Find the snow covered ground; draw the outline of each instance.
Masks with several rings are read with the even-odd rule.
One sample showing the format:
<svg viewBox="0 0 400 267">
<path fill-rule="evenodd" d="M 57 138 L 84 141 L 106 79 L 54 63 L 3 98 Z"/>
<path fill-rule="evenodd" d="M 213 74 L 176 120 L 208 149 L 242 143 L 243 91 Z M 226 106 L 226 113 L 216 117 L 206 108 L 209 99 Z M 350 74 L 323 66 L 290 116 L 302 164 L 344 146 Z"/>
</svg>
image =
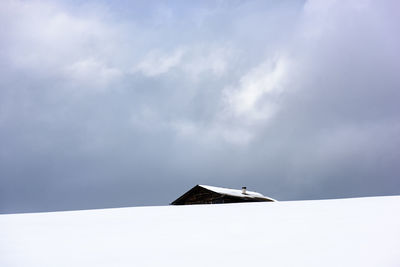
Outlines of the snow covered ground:
<svg viewBox="0 0 400 267">
<path fill-rule="evenodd" d="M 0 215 L 0 267 L 14 266 L 86 266 L 200 266 L 400 266 L 400 196 L 348 199 L 211 205 L 142 207 L 45 213 Z"/>
</svg>

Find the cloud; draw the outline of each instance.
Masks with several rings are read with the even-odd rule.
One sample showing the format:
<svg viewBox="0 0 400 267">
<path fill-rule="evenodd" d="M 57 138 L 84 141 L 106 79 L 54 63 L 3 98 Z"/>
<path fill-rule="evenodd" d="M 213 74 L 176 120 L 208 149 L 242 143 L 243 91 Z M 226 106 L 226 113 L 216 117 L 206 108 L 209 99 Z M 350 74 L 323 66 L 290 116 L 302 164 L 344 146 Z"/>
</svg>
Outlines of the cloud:
<svg viewBox="0 0 400 267">
<path fill-rule="evenodd" d="M 151 51 L 133 68 L 132 73 L 140 73 L 145 76 L 150 77 L 155 77 L 170 72 L 179 72 L 183 73 L 192 79 L 197 82 L 201 76 L 207 73 L 216 76 L 220 76 L 226 73 L 231 55 L 231 49 L 227 46 L 221 45 L 205 44 L 201 45 L 195 44 L 180 47 L 172 51 L 163 52 L 155 50 L 156 51 Z"/>
<path fill-rule="evenodd" d="M 284 83 L 288 80 L 287 65 L 288 60 L 282 57 L 272 62 L 265 62 L 251 70 L 239 79 L 239 87 L 234 89 L 229 88 L 225 91 L 227 108 L 231 110 L 234 116 L 240 117 L 243 116 L 245 121 L 250 122 L 256 120 L 265 120 L 272 117 L 276 111 L 277 107 L 277 99 L 284 89 L 285 85 Z"/>
<path fill-rule="evenodd" d="M 96 90 L 101 90 L 105 88 L 109 88 L 109 85 L 114 81 L 121 78 L 123 74 L 119 69 L 107 66 L 102 62 L 98 61 L 94 59 L 85 59 L 73 63 L 65 67 L 65 78 L 68 82 L 78 84 L 82 88 L 92 88 Z"/>
<path fill-rule="evenodd" d="M 3 211 L 43 210 L 167 203 L 193 184 L 202 183 L 233 187 L 248 186 L 278 199 L 313 198 L 391 194 L 398 194 L 399 183 L 395 178 L 400 172 L 397 162 L 399 147 L 399 47 L 397 6 L 394 2 L 352 1 L 309 1 L 269 3 L 265 1 L 163 4 L 117 2 L 111 6 L 94 0 L 72 6 L 66 1 L 6 1 L 0 3 L 0 143 L 0 194 Z"/>
<path fill-rule="evenodd" d="M 147 57 L 136 66 L 133 71 L 140 71 L 143 75 L 151 77 L 159 75 L 168 72 L 171 68 L 175 67 L 180 64 L 182 57 L 184 53 L 183 49 L 179 49 L 175 51 L 170 55 L 163 55 L 159 52 L 153 51 L 148 54 Z"/>
</svg>

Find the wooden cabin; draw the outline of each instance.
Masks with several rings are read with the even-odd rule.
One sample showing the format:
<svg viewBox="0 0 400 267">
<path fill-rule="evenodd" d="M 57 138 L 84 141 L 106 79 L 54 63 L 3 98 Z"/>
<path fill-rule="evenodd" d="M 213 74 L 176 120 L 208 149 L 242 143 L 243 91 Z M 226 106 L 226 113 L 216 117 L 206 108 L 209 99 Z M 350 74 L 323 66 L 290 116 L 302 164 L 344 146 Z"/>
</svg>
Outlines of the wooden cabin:
<svg viewBox="0 0 400 267">
<path fill-rule="evenodd" d="M 224 188 L 204 185 L 196 185 L 191 189 L 170 204 L 173 205 L 181 205 L 204 204 L 216 204 L 229 203 L 252 202 L 272 202 L 277 201 L 256 192 L 247 191 L 246 187 L 242 187 L 242 190 Z"/>
</svg>

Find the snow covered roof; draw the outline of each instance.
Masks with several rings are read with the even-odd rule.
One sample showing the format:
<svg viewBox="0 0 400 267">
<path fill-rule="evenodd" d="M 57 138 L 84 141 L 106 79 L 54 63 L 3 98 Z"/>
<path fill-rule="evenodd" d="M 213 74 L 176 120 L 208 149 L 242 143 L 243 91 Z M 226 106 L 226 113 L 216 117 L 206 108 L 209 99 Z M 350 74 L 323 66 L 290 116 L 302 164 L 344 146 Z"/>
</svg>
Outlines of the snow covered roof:
<svg viewBox="0 0 400 267">
<path fill-rule="evenodd" d="M 219 187 L 204 185 L 199 185 L 199 186 L 211 191 L 221 194 L 236 197 L 264 199 L 267 199 L 272 201 L 276 201 L 276 200 L 265 196 L 260 193 L 246 190 L 246 192 L 244 195 L 241 190 L 227 188 Z"/>
<path fill-rule="evenodd" d="M 171 203 L 171 205 L 181 205 L 204 204 L 214 204 L 227 203 L 250 202 L 258 202 L 267 201 L 272 202 L 277 201 L 273 199 L 256 192 L 246 190 L 245 187 L 241 190 L 225 188 L 205 185 L 196 185 L 188 191 Z"/>
</svg>

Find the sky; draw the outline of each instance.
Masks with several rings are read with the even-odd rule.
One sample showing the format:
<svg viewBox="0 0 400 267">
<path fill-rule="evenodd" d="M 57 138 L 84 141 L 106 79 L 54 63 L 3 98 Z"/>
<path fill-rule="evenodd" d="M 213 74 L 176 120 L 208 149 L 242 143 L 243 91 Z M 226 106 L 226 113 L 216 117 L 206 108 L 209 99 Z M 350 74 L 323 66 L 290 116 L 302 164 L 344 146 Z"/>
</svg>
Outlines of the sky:
<svg viewBox="0 0 400 267">
<path fill-rule="evenodd" d="M 319 199 L 400 194 L 400 9 L 399 1 L 334 1 L 180 1 L 45 1 L 1 0 L 0 9 L 0 213 L 9 213 L 155 205 L 167 205 L 197 183 L 233 188 L 245 187 L 279 200 Z"/>
</svg>

